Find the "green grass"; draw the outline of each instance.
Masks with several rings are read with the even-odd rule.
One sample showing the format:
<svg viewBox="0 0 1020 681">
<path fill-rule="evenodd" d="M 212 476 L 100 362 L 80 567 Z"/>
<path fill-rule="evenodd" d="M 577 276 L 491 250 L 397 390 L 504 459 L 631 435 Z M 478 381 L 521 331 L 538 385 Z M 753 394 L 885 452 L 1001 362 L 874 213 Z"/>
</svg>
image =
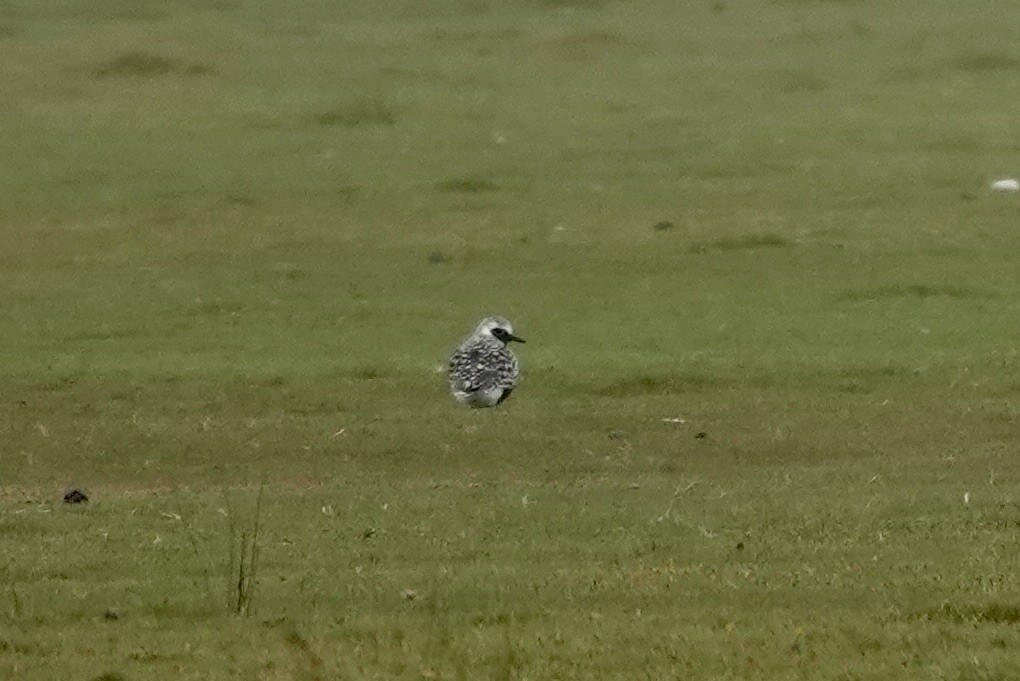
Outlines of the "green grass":
<svg viewBox="0 0 1020 681">
<path fill-rule="evenodd" d="M 876 0 L 630 0 L 463 0 L 293 3 L 75 0 L 0 7 L 0 433 L 0 679 L 170 679 L 1015 679 L 1020 673 L 1017 447 L 1020 285 L 1015 197 L 988 191 L 990 180 L 1019 173 L 1014 91 L 1018 6 L 982 13 L 913 0 L 893 6 Z M 485 314 L 506 314 L 522 337 L 523 384 L 499 410 L 463 412 L 447 396 L 441 365 L 456 342 Z M 67 488 L 84 488 L 88 504 L 62 504 Z"/>
</svg>

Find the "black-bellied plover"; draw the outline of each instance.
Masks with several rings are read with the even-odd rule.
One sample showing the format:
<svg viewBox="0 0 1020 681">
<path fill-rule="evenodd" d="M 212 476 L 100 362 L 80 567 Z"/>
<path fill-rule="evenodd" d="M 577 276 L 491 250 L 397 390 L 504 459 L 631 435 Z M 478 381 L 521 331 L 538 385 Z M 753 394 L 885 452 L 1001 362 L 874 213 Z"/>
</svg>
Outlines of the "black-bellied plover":
<svg viewBox="0 0 1020 681">
<path fill-rule="evenodd" d="M 507 346 L 510 341 L 525 343 L 524 340 L 514 335 L 511 323 L 504 318 L 496 316 L 483 319 L 471 335 L 459 347 L 450 359 L 449 372 L 451 392 L 459 403 L 475 408 L 495 406 L 507 399 L 515 387 L 519 373 L 518 360 Z"/>
</svg>

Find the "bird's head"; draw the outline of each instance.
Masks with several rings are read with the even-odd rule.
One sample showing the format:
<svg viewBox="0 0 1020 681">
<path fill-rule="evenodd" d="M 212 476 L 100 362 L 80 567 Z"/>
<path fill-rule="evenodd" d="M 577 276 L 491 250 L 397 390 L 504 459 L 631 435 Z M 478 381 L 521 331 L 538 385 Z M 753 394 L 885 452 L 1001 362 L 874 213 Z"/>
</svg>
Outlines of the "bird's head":
<svg viewBox="0 0 1020 681">
<path fill-rule="evenodd" d="M 487 336 L 495 339 L 504 345 L 512 341 L 525 343 L 524 339 L 518 337 L 513 334 L 513 328 L 511 324 L 507 319 L 497 316 L 485 318 L 479 323 L 474 332 L 473 336 L 483 337 Z"/>
</svg>

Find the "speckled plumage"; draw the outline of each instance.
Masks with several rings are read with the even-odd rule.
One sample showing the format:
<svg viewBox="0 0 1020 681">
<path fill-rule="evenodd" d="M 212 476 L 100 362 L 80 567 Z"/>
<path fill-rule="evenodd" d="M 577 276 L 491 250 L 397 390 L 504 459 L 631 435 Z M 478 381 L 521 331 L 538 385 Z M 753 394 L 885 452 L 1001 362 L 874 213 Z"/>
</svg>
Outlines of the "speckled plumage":
<svg viewBox="0 0 1020 681">
<path fill-rule="evenodd" d="M 499 317 L 489 317 L 481 321 L 470 337 L 465 340 L 449 359 L 449 380 L 452 394 L 459 403 L 472 407 L 489 407 L 497 405 L 507 399 L 517 383 L 519 372 L 518 359 L 507 346 L 508 341 L 525 342 L 513 334 L 512 326 L 506 319 Z"/>
</svg>

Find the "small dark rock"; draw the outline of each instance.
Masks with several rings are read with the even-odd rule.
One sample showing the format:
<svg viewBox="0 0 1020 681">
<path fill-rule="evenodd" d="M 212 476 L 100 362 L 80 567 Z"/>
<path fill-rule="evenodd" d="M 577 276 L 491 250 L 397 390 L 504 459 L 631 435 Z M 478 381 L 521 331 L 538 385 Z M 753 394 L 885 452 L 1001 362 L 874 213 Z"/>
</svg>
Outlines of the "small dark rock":
<svg viewBox="0 0 1020 681">
<path fill-rule="evenodd" d="M 439 251 L 433 251 L 428 254 L 427 259 L 428 263 L 433 264 L 440 264 L 444 263 L 448 261 L 448 257 L 443 253 Z"/>
<path fill-rule="evenodd" d="M 739 551 L 744 549 L 744 543 L 741 541 L 736 544 L 735 548 Z"/>
<path fill-rule="evenodd" d="M 653 226 L 654 231 L 667 231 L 673 229 L 673 223 L 670 221 L 660 221 Z"/>
<path fill-rule="evenodd" d="M 115 621 L 119 619 L 119 612 L 115 609 L 109 609 L 105 611 L 103 616 L 105 620 L 111 621 Z"/>
<path fill-rule="evenodd" d="M 79 489 L 75 488 L 67 491 L 63 497 L 64 503 L 71 504 L 86 503 L 89 499 L 85 492 Z"/>
<path fill-rule="evenodd" d="M 697 433 L 694 437 L 697 439 L 706 439 L 707 437 L 707 432 L 702 431 Z"/>
<path fill-rule="evenodd" d="M 376 533 L 376 528 L 366 528 L 361 534 L 361 539 L 369 539 L 373 537 Z"/>
<path fill-rule="evenodd" d="M 612 440 L 619 440 L 624 438 L 625 434 L 623 431 L 613 430 L 608 433 L 607 437 Z"/>
</svg>

